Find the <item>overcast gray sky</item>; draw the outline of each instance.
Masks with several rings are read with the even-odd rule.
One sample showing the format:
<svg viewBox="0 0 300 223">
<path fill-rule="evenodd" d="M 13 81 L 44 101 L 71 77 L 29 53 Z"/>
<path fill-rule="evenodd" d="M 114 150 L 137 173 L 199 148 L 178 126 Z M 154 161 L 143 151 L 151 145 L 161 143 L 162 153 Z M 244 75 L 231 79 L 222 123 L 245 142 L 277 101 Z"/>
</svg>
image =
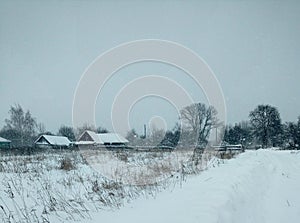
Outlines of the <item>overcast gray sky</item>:
<svg viewBox="0 0 300 223">
<path fill-rule="evenodd" d="M 4 126 L 4 119 L 8 117 L 9 106 L 18 103 L 28 110 L 50 130 L 56 132 L 61 124 L 72 125 L 72 105 L 74 92 L 81 76 L 88 65 L 98 56 L 113 47 L 125 42 L 140 39 L 163 39 L 177 42 L 191 49 L 204 59 L 214 72 L 220 83 L 226 99 L 228 121 L 232 123 L 247 119 L 250 110 L 260 103 L 268 103 L 279 108 L 283 121 L 294 121 L 300 113 L 300 87 L 299 63 L 300 53 L 300 1 L 191 1 L 187 2 L 173 1 L 64 1 L 0 1 L 0 127 Z M 174 79 L 187 89 L 196 101 L 205 101 L 203 94 L 182 72 L 171 66 L 149 62 L 130 66 L 116 73 L 98 97 L 96 109 L 96 120 L 98 125 L 110 128 L 110 107 L 114 96 L 122 86 L 131 80 L 145 74 L 161 74 Z M 137 103 L 132 112 L 130 118 L 132 125 L 140 131 L 143 124 L 156 115 L 163 116 L 169 124 L 176 121 L 176 112 L 169 104 L 158 98 L 148 98 Z"/>
</svg>

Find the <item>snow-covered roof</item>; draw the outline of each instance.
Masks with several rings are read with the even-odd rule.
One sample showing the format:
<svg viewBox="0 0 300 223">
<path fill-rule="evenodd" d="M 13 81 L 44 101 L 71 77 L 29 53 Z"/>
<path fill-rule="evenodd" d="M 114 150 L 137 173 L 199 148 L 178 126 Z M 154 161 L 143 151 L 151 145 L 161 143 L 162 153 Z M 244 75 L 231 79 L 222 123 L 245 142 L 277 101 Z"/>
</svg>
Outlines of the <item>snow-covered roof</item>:
<svg viewBox="0 0 300 223">
<path fill-rule="evenodd" d="M 6 143 L 10 142 L 11 142 L 11 141 L 4 138 L 0 137 L 0 142 L 8 142 Z"/>
<path fill-rule="evenodd" d="M 233 145 L 227 144 L 226 145 L 212 146 L 215 150 L 220 150 L 218 151 L 225 150 L 240 150 L 244 147 L 240 144 Z"/>
<path fill-rule="evenodd" d="M 79 138 L 78 142 L 79 141 L 85 141 L 87 140 L 82 140 L 82 137 L 86 134 L 88 134 L 93 142 L 97 144 L 104 144 L 103 141 L 102 142 L 100 138 L 97 134 L 97 133 L 94 132 L 89 130 L 87 130 L 83 132 Z"/>
<path fill-rule="evenodd" d="M 35 142 L 35 144 L 46 144 L 40 139 L 44 138 L 48 143 L 48 144 L 52 145 L 61 146 L 69 146 L 70 142 L 71 143 L 67 137 L 61 136 L 45 135 L 41 135 Z"/>
<path fill-rule="evenodd" d="M 101 140 L 101 139 L 98 134 L 92 131 L 87 131 L 92 138 L 94 142 L 101 144 L 105 143 Z"/>
<path fill-rule="evenodd" d="M 115 133 L 102 133 L 98 134 L 92 131 L 88 130 L 86 130 L 79 138 L 79 142 L 85 141 L 89 142 L 86 144 L 90 144 L 92 140 L 92 141 L 97 144 L 103 144 L 110 143 L 108 144 L 117 143 L 129 143 L 127 142 L 129 141 L 119 134 Z M 89 135 L 91 139 L 88 140 L 86 139 L 84 139 L 85 134 L 87 134 Z"/>
<path fill-rule="evenodd" d="M 100 133 L 102 134 L 97 134 L 101 140 L 102 141 L 105 143 L 128 143 L 129 141 L 119 134 L 115 133 Z"/>
</svg>

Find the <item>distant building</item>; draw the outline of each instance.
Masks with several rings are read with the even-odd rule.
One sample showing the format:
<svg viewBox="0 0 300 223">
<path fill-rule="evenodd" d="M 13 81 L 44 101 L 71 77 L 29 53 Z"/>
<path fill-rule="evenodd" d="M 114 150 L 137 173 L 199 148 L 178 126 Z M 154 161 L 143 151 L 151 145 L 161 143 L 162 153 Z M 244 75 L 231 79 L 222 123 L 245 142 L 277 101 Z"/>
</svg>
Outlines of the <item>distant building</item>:
<svg viewBox="0 0 300 223">
<path fill-rule="evenodd" d="M 128 143 L 129 141 L 125 138 L 119 134 L 115 133 L 100 133 L 102 134 L 97 134 L 102 142 L 103 142 L 104 145 L 124 145 Z"/>
<path fill-rule="evenodd" d="M 100 145 L 107 146 L 125 146 L 129 141 L 125 138 L 119 134 L 115 133 L 101 133 L 99 134 L 92 131 L 87 130 L 79 137 L 77 142 L 75 143 L 78 145 L 95 145 L 102 146 Z"/>
<path fill-rule="evenodd" d="M 3 148 L 10 148 L 11 146 L 11 141 L 4 138 L 0 137 L 0 149 Z"/>
<path fill-rule="evenodd" d="M 43 148 L 68 148 L 70 144 L 71 143 L 67 137 L 61 136 L 45 135 L 41 135 L 34 143 L 36 147 Z"/>
<path fill-rule="evenodd" d="M 89 130 L 87 130 L 83 132 L 78 139 L 76 143 L 78 145 L 104 145 L 103 141 L 101 140 L 100 139 L 100 138 L 97 133 L 94 132 Z"/>
<path fill-rule="evenodd" d="M 213 146 L 213 148 L 217 151 L 241 151 L 243 150 L 243 146 L 241 144 L 233 145 L 228 144 L 224 144 L 224 145 L 217 146 Z"/>
</svg>

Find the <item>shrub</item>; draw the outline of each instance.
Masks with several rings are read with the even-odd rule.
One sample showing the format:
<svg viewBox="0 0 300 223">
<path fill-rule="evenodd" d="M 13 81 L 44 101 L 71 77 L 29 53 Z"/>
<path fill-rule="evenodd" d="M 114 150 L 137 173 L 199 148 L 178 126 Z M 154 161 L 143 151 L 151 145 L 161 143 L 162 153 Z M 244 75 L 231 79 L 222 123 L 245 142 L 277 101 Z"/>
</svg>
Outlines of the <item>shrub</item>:
<svg viewBox="0 0 300 223">
<path fill-rule="evenodd" d="M 113 181 L 106 181 L 102 183 L 102 187 L 106 190 L 118 190 L 122 188 L 122 187 L 121 183 Z"/>
<path fill-rule="evenodd" d="M 60 162 L 60 169 L 64 170 L 69 171 L 73 169 L 75 169 L 75 165 L 71 159 L 67 157 L 63 158 Z"/>
</svg>

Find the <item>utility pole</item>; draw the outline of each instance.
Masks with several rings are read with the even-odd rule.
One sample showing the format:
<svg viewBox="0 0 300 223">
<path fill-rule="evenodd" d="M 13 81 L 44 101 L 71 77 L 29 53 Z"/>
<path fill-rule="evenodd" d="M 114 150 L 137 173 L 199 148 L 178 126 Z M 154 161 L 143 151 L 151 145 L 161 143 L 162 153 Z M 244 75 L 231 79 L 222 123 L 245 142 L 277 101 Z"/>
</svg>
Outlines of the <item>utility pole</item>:
<svg viewBox="0 0 300 223">
<path fill-rule="evenodd" d="M 146 130 L 146 124 L 144 124 L 144 137 L 145 139 L 147 135 L 145 134 L 147 133 Z"/>
<path fill-rule="evenodd" d="M 216 145 L 218 142 L 218 137 L 217 126 L 216 128 L 216 134 L 215 132 L 216 136 Z"/>
</svg>

